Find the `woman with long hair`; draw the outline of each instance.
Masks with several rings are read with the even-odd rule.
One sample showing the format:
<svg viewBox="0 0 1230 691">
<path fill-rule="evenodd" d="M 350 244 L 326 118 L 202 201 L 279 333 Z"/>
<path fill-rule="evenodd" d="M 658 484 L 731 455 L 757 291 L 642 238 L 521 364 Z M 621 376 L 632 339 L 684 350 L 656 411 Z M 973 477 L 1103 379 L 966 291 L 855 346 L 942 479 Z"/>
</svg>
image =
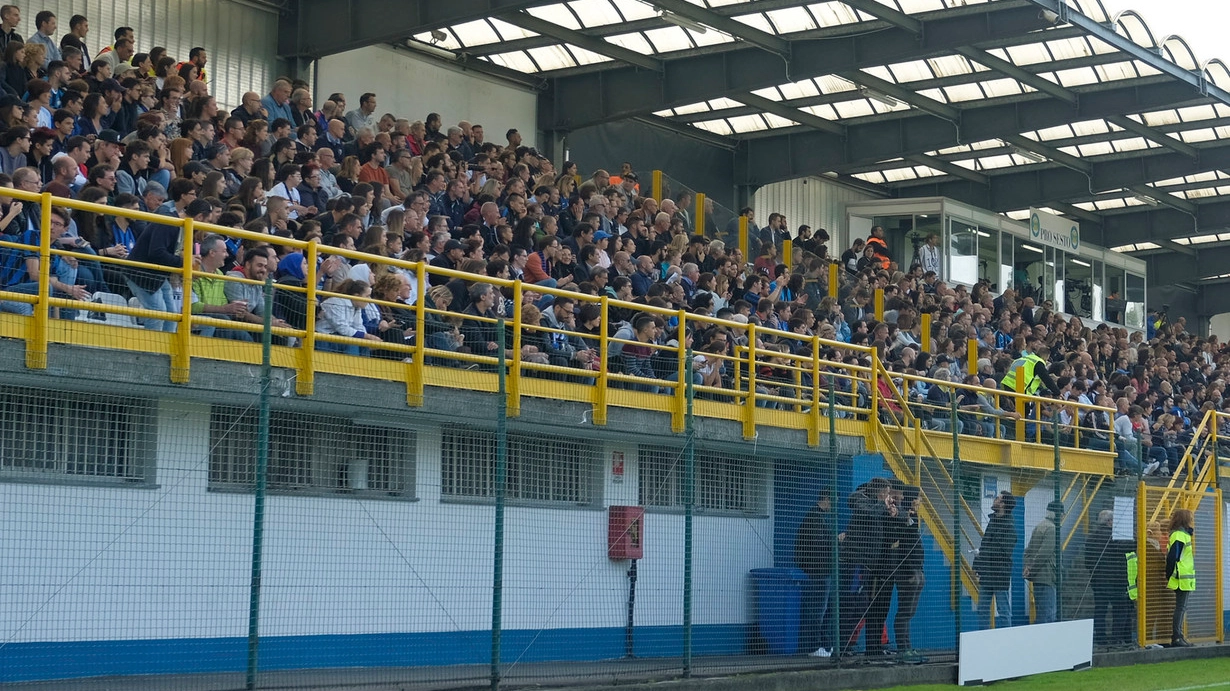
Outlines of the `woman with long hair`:
<svg viewBox="0 0 1230 691">
<path fill-rule="evenodd" d="M 243 181 L 235 195 L 231 200 L 233 204 L 242 205 L 245 211 L 245 223 L 261 217 L 265 214 L 264 205 L 265 190 L 262 180 L 256 177 L 247 177 Z"/>
<path fill-rule="evenodd" d="M 5 48 L 4 55 L 5 70 L 4 75 L 4 91 L 23 99 L 26 92 L 26 83 L 29 78 L 24 66 L 25 54 L 25 44 L 20 41 L 10 41 Z"/>
<path fill-rule="evenodd" d="M 219 171 L 210 171 L 206 176 L 201 186 L 199 194 L 200 198 L 206 198 L 213 197 L 222 200 L 224 195 L 224 175 Z"/>
<path fill-rule="evenodd" d="M 346 156 L 342 162 L 339 171 L 336 176 L 339 188 L 347 194 L 351 194 L 358 183 L 358 177 L 360 168 L 359 159 L 355 156 Z"/>
<path fill-rule="evenodd" d="M 184 137 L 180 137 L 173 140 L 170 145 L 170 152 L 171 162 L 174 167 L 176 177 L 184 177 L 183 168 L 191 159 L 193 151 L 193 140 Z"/>
<path fill-rule="evenodd" d="M 104 121 L 111 111 L 102 93 L 90 93 L 83 100 L 82 112 L 76 119 L 73 135 L 92 137 L 96 136 L 105 128 Z"/>
<path fill-rule="evenodd" d="M 259 118 L 249 121 L 240 142 L 241 146 L 255 152 L 259 152 L 265 141 L 268 135 L 268 121 Z"/>
<path fill-rule="evenodd" d="M 1196 579 L 1193 546 L 1194 515 L 1191 510 L 1181 508 L 1175 510 L 1170 519 L 1169 528 L 1170 536 L 1166 562 L 1167 588 L 1175 593 L 1175 603 L 1172 618 L 1171 647 L 1190 647 L 1190 643 L 1185 639 L 1183 628 L 1185 623 L 1187 602 L 1190 595 L 1196 588 Z"/>
</svg>

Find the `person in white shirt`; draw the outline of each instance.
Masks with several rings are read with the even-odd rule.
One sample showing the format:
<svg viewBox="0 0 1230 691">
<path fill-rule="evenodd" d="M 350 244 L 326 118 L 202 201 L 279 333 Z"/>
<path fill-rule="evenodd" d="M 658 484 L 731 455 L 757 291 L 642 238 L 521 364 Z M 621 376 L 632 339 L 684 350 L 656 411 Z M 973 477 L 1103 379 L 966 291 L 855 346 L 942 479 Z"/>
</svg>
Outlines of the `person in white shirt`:
<svg viewBox="0 0 1230 691">
<path fill-rule="evenodd" d="M 284 164 L 277 171 L 277 182 L 267 193 L 267 197 L 280 197 L 288 200 L 289 220 L 296 220 L 303 216 L 315 215 L 318 211 L 315 206 L 308 207 L 301 205 L 301 196 L 297 186 L 302 182 L 301 166 L 294 164 Z"/>
<path fill-rule="evenodd" d="M 933 232 L 926 236 L 925 243 L 919 249 L 919 261 L 924 273 L 930 271 L 934 271 L 937 275 L 941 275 L 941 265 L 940 252 L 938 248 L 938 235 Z"/>
</svg>

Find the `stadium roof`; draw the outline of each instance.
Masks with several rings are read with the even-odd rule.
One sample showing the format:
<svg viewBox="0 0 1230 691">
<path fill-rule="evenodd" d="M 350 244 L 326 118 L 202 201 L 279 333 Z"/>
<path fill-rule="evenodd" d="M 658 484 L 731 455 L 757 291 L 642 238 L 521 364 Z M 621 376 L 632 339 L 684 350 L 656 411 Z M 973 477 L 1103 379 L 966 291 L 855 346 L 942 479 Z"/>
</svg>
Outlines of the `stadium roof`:
<svg viewBox="0 0 1230 691">
<path fill-rule="evenodd" d="M 1222 276 L 1230 263 L 1230 162 L 1230 70 L 1219 59 L 1201 63 L 1181 37 L 1155 36 L 1135 12 L 1108 15 L 1099 0 L 608 0 L 521 2 L 514 0 L 454 0 L 442 10 L 425 1 L 401 31 L 382 25 L 380 39 L 542 87 L 539 129 L 563 132 L 631 117 L 730 148 L 740 157 L 741 184 L 756 185 L 809 175 L 829 175 L 894 197 L 947 196 L 1019 218 L 1033 205 L 1081 220 L 1084 237 L 1101 245 L 1160 257 L 1152 269 L 1189 281 Z M 320 54 L 372 38 L 353 27 L 317 38 L 326 44 L 304 52 Z M 302 35 L 314 0 L 299 0 L 306 13 L 299 26 Z"/>
</svg>

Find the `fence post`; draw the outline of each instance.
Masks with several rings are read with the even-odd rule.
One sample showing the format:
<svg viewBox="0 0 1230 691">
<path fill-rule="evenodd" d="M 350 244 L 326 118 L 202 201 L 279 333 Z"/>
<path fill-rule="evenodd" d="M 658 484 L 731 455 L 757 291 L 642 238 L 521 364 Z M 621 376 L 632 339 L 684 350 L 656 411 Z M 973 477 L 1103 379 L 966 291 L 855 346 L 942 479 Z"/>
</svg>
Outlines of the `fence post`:
<svg viewBox="0 0 1230 691">
<path fill-rule="evenodd" d="M 952 494 L 953 520 L 952 531 L 953 540 L 952 577 L 952 599 L 954 615 L 954 645 L 959 658 L 960 636 L 962 631 L 961 600 L 962 583 L 961 579 L 962 569 L 961 513 L 962 499 L 961 493 L 962 467 L 960 456 L 958 405 L 955 386 L 950 397 L 950 423 L 952 434 L 953 470 L 952 477 L 953 483 Z"/>
<path fill-rule="evenodd" d="M 840 268 L 836 262 L 829 262 L 828 281 L 828 288 L 827 295 L 837 298 L 839 290 L 839 273 Z"/>
<path fill-rule="evenodd" d="M 931 353 L 932 327 L 932 313 L 928 312 L 922 312 L 920 319 L 920 341 L 921 351 L 927 353 Z"/>
<path fill-rule="evenodd" d="M 656 169 L 652 171 L 651 178 L 651 192 L 652 198 L 660 204 L 662 202 L 663 182 L 663 171 Z"/>
<path fill-rule="evenodd" d="M 793 239 L 788 238 L 783 241 L 783 247 L 781 261 L 784 264 L 793 272 Z"/>
<path fill-rule="evenodd" d="M 318 275 L 319 240 L 311 239 L 305 252 L 306 274 L 305 284 L 306 298 L 304 337 L 299 352 L 300 363 L 296 381 L 296 392 L 300 395 L 312 395 L 314 391 L 314 371 L 315 333 Z M 425 337 L 425 329 L 422 320 L 425 296 L 422 276 L 423 266 L 420 262 L 418 287 L 419 309 L 416 326 L 416 342 L 421 344 Z M 422 345 L 416 353 L 415 359 L 421 362 L 423 358 Z"/>
<path fill-rule="evenodd" d="M 705 236 L 705 224 L 706 220 L 705 211 L 706 194 L 699 192 L 695 194 L 695 206 L 694 219 L 692 231 L 693 235 Z"/>
<path fill-rule="evenodd" d="M 1067 513 L 1066 509 L 1056 516 L 1055 545 L 1054 547 L 1056 564 L 1056 581 L 1055 585 L 1056 593 L 1056 621 L 1063 621 L 1063 574 L 1062 551 L 1064 519 Z M 1060 415 L 1057 409 L 1052 416 L 1054 465 L 1054 501 L 1062 502 L 1060 441 L 1059 437 L 1060 429 L 1059 425 Z"/>
<path fill-rule="evenodd" d="M 426 291 L 425 260 L 420 260 L 416 265 L 412 279 L 415 283 L 416 303 L 413 307 L 415 314 L 415 332 L 414 350 L 411 359 L 407 399 L 408 405 L 417 407 L 422 406 L 424 401 L 425 351 L 426 344 L 425 313 L 427 298 Z"/>
<path fill-rule="evenodd" d="M 593 405 L 593 425 L 606 425 L 608 409 L 607 396 L 609 384 L 609 350 L 610 346 L 609 321 L 609 296 L 603 295 L 600 299 L 599 355 L 600 365 L 596 379 L 595 394 Z"/>
<path fill-rule="evenodd" d="M 36 279 L 38 283 L 37 299 L 35 303 L 32 324 L 33 331 L 28 339 L 26 349 L 26 367 L 32 369 L 46 369 L 49 338 L 49 303 L 52 291 L 51 284 L 51 248 L 50 230 L 52 197 L 51 193 L 42 193 L 40 201 L 41 207 L 39 245 L 39 274 Z"/>
<path fill-rule="evenodd" d="M 738 238 L 739 248 L 742 254 L 744 263 L 749 263 L 749 236 L 748 219 L 746 215 L 740 214 L 738 218 Z"/>
<path fill-rule="evenodd" d="M 677 383 L 674 391 L 675 401 L 674 410 L 672 416 L 672 432 L 678 433 L 686 431 L 686 424 L 687 410 L 691 404 L 689 397 L 689 382 L 681 381 L 691 371 L 685 361 L 688 357 L 689 349 L 687 348 L 685 335 L 687 314 L 686 310 L 680 309 L 677 314 L 677 338 L 678 342 L 676 355 Z"/>
<path fill-rule="evenodd" d="M 755 438 L 756 432 L 756 350 L 757 326 L 751 322 L 748 326 L 748 359 L 747 384 L 748 388 L 744 405 L 743 436 L 745 440 L 751 440 Z"/>
<path fill-rule="evenodd" d="M 838 667 L 841 665 L 841 652 L 846 648 L 845 641 L 841 640 L 841 615 L 840 606 L 842 581 L 840 567 L 840 542 L 838 538 L 837 520 L 831 520 L 829 534 L 831 582 L 828 595 L 830 608 L 833 613 L 829 620 L 834 646 L 832 653 Z M 828 387 L 829 461 L 829 490 L 834 502 L 837 498 L 838 474 L 838 452 L 835 420 L 836 416 L 835 378 L 830 373 Z M 874 420 L 870 424 L 876 424 Z"/>
<path fill-rule="evenodd" d="M 684 505 L 685 511 L 684 556 L 683 629 L 683 663 L 682 676 L 687 679 L 691 676 L 693 635 L 692 617 L 693 603 L 693 524 L 695 500 L 695 458 L 693 410 L 694 390 L 692 375 L 693 362 L 691 348 L 686 351 L 686 402 L 685 425 L 684 470 Z"/>
<path fill-rule="evenodd" d="M 513 354 L 512 359 L 508 362 L 506 387 L 507 394 L 502 393 L 507 399 L 506 417 L 520 417 L 521 384 L 523 369 L 521 359 L 523 319 L 523 283 L 517 280 L 513 288 L 513 328 L 511 350 Z M 597 423 L 597 407 L 595 407 L 595 424 L 605 424 L 605 408 L 603 408 L 603 422 Z M 602 317 L 605 321 L 605 309 Z M 604 364 L 601 371 L 606 369 Z M 605 322 L 603 327 L 605 335 Z"/>
<path fill-rule="evenodd" d="M 1215 584 L 1224 584 L 1224 538 L 1224 507 L 1222 490 L 1218 487 L 1215 491 L 1215 507 L 1214 512 L 1215 524 L 1215 555 L 1216 573 Z M 1222 587 L 1214 586 L 1215 600 L 1216 639 L 1218 643 L 1224 643 L 1224 628 L 1225 624 L 1224 609 L 1224 595 Z"/>
<path fill-rule="evenodd" d="M 979 355 L 978 346 L 979 341 L 975 338 L 969 338 L 967 344 L 967 352 L 968 374 L 975 375 L 979 373 L 977 364 Z"/>
<path fill-rule="evenodd" d="M 259 653 L 259 623 L 263 562 L 263 536 L 270 436 L 270 410 L 269 391 L 271 384 L 271 363 L 273 286 L 271 277 L 267 277 L 264 286 L 264 300 L 262 342 L 262 364 L 260 381 L 257 448 L 254 504 L 248 632 L 248 650 L 246 676 L 246 688 L 250 690 L 256 687 Z"/>
<path fill-rule="evenodd" d="M 1136 499 L 1136 522 L 1137 588 L 1137 642 L 1140 647 L 1144 647 L 1149 633 L 1147 625 L 1148 591 L 1147 585 L 1154 576 L 1148 572 L 1148 555 L 1151 548 L 1148 542 L 1147 526 L 1148 514 L 1146 486 L 1143 481 L 1138 481 Z"/>
<path fill-rule="evenodd" d="M 490 685 L 491 691 L 498 691 L 501 679 L 500 669 L 502 634 L 502 605 L 505 517 L 505 505 L 507 478 L 507 398 L 505 335 L 505 320 L 501 318 L 497 323 L 498 362 L 497 369 L 498 389 L 496 423 L 495 494 L 495 505 L 493 545 L 493 574 L 491 619 L 492 623 Z"/>
</svg>

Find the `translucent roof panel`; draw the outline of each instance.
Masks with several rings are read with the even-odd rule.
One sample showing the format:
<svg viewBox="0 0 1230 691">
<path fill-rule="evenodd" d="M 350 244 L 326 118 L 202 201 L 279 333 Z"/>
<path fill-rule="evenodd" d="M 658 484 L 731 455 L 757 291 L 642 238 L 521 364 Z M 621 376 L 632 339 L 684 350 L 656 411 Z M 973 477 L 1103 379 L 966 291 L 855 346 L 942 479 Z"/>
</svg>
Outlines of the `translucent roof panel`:
<svg viewBox="0 0 1230 691">
<path fill-rule="evenodd" d="M 526 10 L 530 15 L 572 30 L 578 30 L 584 28 L 575 13 L 563 4 L 557 4 L 535 7 L 531 7 Z M 605 4 L 607 0 L 600 0 Z"/>
<path fill-rule="evenodd" d="M 810 5 L 808 9 L 821 26 L 828 27 L 854 23 L 859 21 L 858 13 L 848 6 L 840 2 L 824 2 Z"/>
<path fill-rule="evenodd" d="M 694 46 L 687 31 L 680 27 L 670 26 L 644 32 L 645 36 L 654 48 L 655 53 L 665 53 L 693 48 Z"/>
<path fill-rule="evenodd" d="M 655 51 L 653 47 L 641 33 L 632 33 L 605 37 L 605 40 L 613 44 L 644 55 L 653 54 Z"/>
<path fill-rule="evenodd" d="M 538 67 L 524 51 L 514 51 L 512 52 L 504 53 L 487 56 L 486 59 L 495 64 L 506 68 L 528 73 L 534 73 L 539 71 Z"/>
<path fill-rule="evenodd" d="M 453 26 L 450 30 L 456 37 L 460 45 L 464 47 L 471 47 L 500 42 L 502 38 L 487 20 L 478 20 Z"/>
<path fill-rule="evenodd" d="M 761 115 L 747 115 L 725 118 L 734 132 L 741 133 L 759 131 L 769 129 L 769 125 Z"/>
<path fill-rule="evenodd" d="M 770 11 L 765 13 L 778 33 L 784 34 L 815 29 L 820 27 L 804 7 L 792 7 Z"/>
<path fill-rule="evenodd" d="M 543 71 L 568 68 L 576 66 L 578 62 L 563 45 L 555 45 L 539 48 L 533 48 L 526 51 L 530 57 L 539 67 Z"/>
</svg>

